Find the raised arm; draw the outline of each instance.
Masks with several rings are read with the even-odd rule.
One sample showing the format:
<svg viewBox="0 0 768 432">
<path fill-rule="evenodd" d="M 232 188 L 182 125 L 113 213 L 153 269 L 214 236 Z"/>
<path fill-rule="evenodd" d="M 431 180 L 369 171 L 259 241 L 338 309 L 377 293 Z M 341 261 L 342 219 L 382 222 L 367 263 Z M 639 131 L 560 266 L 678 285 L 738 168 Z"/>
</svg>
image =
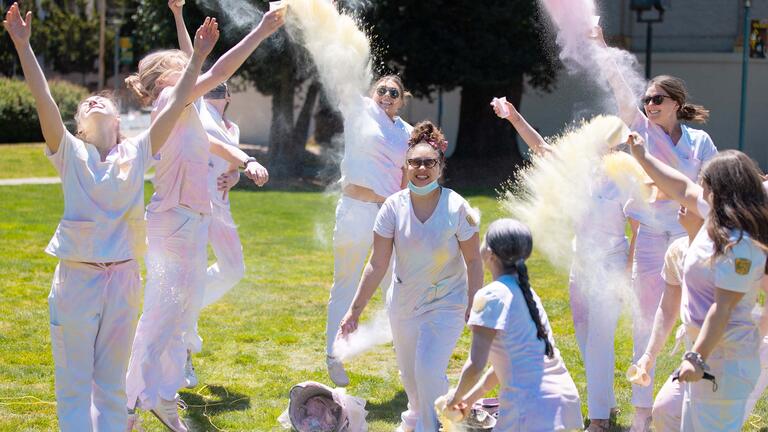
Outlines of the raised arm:
<svg viewBox="0 0 768 432">
<path fill-rule="evenodd" d="M 210 69 L 200 76 L 193 91 L 193 98 L 195 99 L 203 96 L 219 84 L 230 78 L 247 59 L 260 44 L 264 40 L 280 28 L 284 24 L 285 7 L 277 10 L 266 12 L 258 26 L 255 28 L 237 44 L 218 59 Z"/>
<path fill-rule="evenodd" d="M 211 144 L 211 153 L 229 162 L 231 168 L 242 167 L 245 169 L 245 173 L 247 177 L 254 181 L 255 184 L 260 187 L 267 183 L 269 176 L 267 169 L 260 164 L 239 148 L 225 143 L 215 138 L 209 134 L 208 138 Z"/>
<path fill-rule="evenodd" d="M 35 101 L 42 132 L 44 139 L 49 150 L 54 153 L 58 150 L 59 145 L 66 130 L 59 109 L 50 92 L 48 84 L 32 49 L 30 43 L 32 19 L 32 12 L 27 12 L 23 19 L 19 9 L 18 3 L 13 3 L 6 14 L 3 25 L 11 38 L 18 55 L 25 78 Z"/>
<path fill-rule="evenodd" d="M 633 132 L 629 137 L 627 143 L 629 146 L 632 154 L 659 189 L 672 199 L 684 206 L 688 209 L 693 211 L 702 218 L 706 218 L 706 215 L 700 215 L 697 206 L 698 199 L 703 197 L 703 189 L 683 174 L 675 169 L 665 164 L 646 151 L 644 145 L 644 139 L 638 134 Z"/>
<path fill-rule="evenodd" d="M 198 77 L 204 60 L 211 51 L 219 37 L 218 24 L 215 19 L 207 17 L 204 22 L 198 29 L 195 35 L 194 51 L 191 58 L 180 79 L 172 91 L 168 102 L 163 109 L 154 119 L 150 128 L 150 137 L 153 154 L 157 154 L 163 146 L 174 127 L 179 117 L 189 103 L 190 95 Z"/>
<path fill-rule="evenodd" d="M 602 71 L 611 88 L 617 103 L 619 110 L 619 116 L 626 124 L 631 126 L 639 112 L 637 105 L 637 101 L 639 96 L 634 93 L 620 69 L 611 56 L 606 55 L 602 56 L 603 67 Z M 599 47 L 606 53 L 611 49 L 604 40 L 603 32 L 601 26 L 595 26 L 594 38 Z"/>
<path fill-rule="evenodd" d="M 360 282 L 352 304 L 341 322 L 339 331 L 341 335 L 345 336 L 355 331 L 357 328 L 360 316 L 365 307 L 381 282 L 385 274 L 389 268 L 394 242 L 393 238 L 386 238 L 374 232 L 374 238 L 372 255 L 364 270 L 362 278 Z"/>
<path fill-rule="evenodd" d="M 184 0 L 168 0 L 168 6 L 174 17 L 175 27 L 176 27 L 179 49 L 189 56 L 192 56 L 193 52 L 193 45 L 185 25 L 182 12 Z"/>
<path fill-rule="evenodd" d="M 536 155 L 543 156 L 551 152 L 553 149 L 543 138 L 525 119 L 516 109 L 513 104 L 507 101 L 505 104 L 509 115 L 504 117 L 502 112 L 492 103 L 494 111 L 499 118 L 505 118 L 509 121 L 526 144 Z"/>
</svg>

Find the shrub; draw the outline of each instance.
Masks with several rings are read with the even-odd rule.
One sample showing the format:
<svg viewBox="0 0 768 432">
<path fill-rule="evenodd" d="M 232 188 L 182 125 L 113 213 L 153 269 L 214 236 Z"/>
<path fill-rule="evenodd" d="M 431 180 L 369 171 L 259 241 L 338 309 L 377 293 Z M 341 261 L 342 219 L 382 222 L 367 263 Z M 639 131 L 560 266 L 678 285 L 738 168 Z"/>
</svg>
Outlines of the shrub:
<svg viewBox="0 0 768 432">
<path fill-rule="evenodd" d="M 39 142 L 43 140 L 34 99 L 27 85 L 24 81 L 16 79 L 0 78 L 0 142 L 5 143 L 32 142 Z M 74 132 L 74 116 L 78 103 L 84 99 L 90 93 L 85 88 L 68 82 L 55 80 L 48 83 L 52 95 L 58 106 L 65 124 L 70 131 Z"/>
</svg>

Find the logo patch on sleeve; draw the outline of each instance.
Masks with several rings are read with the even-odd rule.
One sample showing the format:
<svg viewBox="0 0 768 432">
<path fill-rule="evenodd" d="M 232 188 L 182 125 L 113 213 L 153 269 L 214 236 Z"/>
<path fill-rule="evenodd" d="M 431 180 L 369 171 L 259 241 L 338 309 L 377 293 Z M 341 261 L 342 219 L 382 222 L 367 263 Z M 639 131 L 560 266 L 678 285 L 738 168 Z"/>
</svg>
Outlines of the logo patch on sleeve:
<svg viewBox="0 0 768 432">
<path fill-rule="evenodd" d="M 466 220 L 469 224 L 471 226 L 477 226 L 478 222 L 476 220 L 471 214 L 467 214 L 466 216 Z"/>
<path fill-rule="evenodd" d="M 735 272 L 740 275 L 747 275 L 751 268 L 752 263 L 750 259 L 742 258 L 735 258 Z"/>
<path fill-rule="evenodd" d="M 483 310 L 487 303 L 488 299 L 486 296 L 476 295 L 474 298 L 473 302 L 472 309 L 474 312 L 479 313 Z"/>
</svg>

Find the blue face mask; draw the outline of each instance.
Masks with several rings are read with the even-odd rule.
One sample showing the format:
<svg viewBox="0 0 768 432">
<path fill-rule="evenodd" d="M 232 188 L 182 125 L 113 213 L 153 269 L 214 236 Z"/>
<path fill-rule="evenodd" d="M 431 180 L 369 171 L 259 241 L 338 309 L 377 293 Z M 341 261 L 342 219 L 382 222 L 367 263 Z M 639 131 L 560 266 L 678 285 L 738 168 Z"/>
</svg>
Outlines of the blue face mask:
<svg viewBox="0 0 768 432">
<path fill-rule="evenodd" d="M 434 181 L 424 186 L 420 187 L 416 186 L 410 180 L 408 183 L 408 187 L 411 192 L 417 195 L 426 195 L 433 191 L 439 187 L 438 181 L 434 179 Z"/>
</svg>

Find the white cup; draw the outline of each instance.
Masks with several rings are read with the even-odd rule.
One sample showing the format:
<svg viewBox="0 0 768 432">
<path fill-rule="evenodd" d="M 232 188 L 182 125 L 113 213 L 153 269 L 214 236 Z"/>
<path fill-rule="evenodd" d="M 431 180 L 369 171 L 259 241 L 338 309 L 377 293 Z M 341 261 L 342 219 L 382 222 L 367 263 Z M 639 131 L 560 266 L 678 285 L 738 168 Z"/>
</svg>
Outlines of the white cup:
<svg viewBox="0 0 768 432">
<path fill-rule="evenodd" d="M 508 118 L 511 113 L 507 105 L 507 100 L 505 96 L 501 98 L 494 98 L 491 103 L 498 109 L 499 113 L 502 118 Z"/>
<path fill-rule="evenodd" d="M 648 373 L 644 369 L 637 366 L 633 364 L 628 369 L 626 373 L 627 379 L 633 384 L 639 385 L 645 387 L 650 386 L 650 377 Z"/>
<path fill-rule="evenodd" d="M 287 6 L 281 1 L 273 1 L 269 2 L 269 11 L 273 11 L 276 10 L 281 9 Z"/>
</svg>

